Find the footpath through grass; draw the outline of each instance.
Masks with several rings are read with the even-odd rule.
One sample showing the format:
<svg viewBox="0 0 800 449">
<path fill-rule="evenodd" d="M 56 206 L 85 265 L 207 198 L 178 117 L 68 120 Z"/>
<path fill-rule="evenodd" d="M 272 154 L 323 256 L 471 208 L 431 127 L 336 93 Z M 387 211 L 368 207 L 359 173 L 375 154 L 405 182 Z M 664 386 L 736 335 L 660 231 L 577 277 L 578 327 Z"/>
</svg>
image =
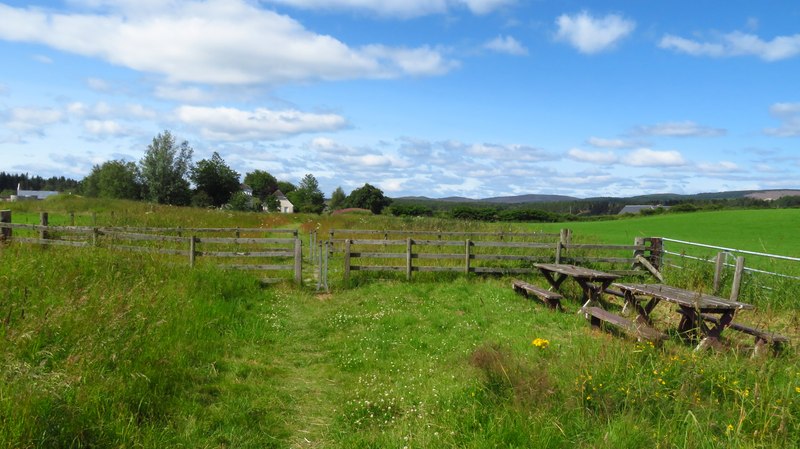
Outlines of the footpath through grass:
<svg viewBox="0 0 800 449">
<path fill-rule="evenodd" d="M 367 282 L 355 289 L 319 295 L 284 285 L 263 289 L 247 274 L 164 266 L 157 260 L 99 250 L 45 249 L 13 245 L 0 249 L 0 280 L 2 284 L 0 350 L 0 447 L 323 447 L 327 448 L 382 447 L 598 447 L 790 447 L 800 440 L 800 364 L 794 350 L 781 357 L 757 361 L 732 353 L 697 354 L 675 340 L 662 350 L 591 330 L 568 302 L 570 313 L 555 313 L 513 294 L 508 279 L 456 279 L 450 282 Z"/>
</svg>

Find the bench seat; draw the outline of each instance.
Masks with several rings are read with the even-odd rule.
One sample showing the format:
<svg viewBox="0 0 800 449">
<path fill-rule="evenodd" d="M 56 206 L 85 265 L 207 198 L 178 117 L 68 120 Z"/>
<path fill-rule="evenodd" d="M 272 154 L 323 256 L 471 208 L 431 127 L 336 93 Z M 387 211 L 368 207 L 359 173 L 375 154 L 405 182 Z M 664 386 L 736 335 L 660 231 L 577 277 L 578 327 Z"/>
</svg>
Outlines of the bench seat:
<svg viewBox="0 0 800 449">
<path fill-rule="evenodd" d="M 751 335 L 755 337 L 755 354 L 762 352 L 764 346 L 769 346 L 775 353 L 780 352 L 784 345 L 788 344 L 790 340 L 788 337 L 772 332 L 755 328 L 738 323 L 733 322 L 729 324 L 729 328 Z M 718 317 L 710 314 L 701 314 L 701 317 L 706 321 L 719 325 L 720 321 Z"/>
<path fill-rule="evenodd" d="M 550 291 L 546 289 L 521 280 L 514 280 L 512 283 L 512 287 L 516 292 L 521 293 L 527 297 L 534 295 L 537 297 L 550 307 L 556 309 L 562 310 L 561 301 L 562 295 L 556 292 Z"/>
<path fill-rule="evenodd" d="M 659 344 L 667 339 L 667 335 L 645 324 L 635 322 L 621 316 L 617 315 L 598 307 L 584 307 L 582 310 L 593 327 L 599 328 L 603 327 L 603 323 L 611 324 L 634 336 L 639 340 L 647 340 Z"/>
</svg>

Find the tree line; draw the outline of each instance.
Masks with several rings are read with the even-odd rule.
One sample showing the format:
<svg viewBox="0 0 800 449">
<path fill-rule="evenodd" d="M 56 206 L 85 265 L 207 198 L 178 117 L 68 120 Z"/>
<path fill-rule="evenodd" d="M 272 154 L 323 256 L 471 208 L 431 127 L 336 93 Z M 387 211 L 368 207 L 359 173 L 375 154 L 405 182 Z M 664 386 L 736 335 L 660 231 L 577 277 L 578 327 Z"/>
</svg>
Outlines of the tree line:
<svg viewBox="0 0 800 449">
<path fill-rule="evenodd" d="M 297 185 L 285 180 L 279 180 L 263 169 L 245 173 L 242 185 L 241 175 L 230 167 L 218 153 L 214 152 L 211 157 L 194 163 L 192 159 L 194 151 L 186 140 L 179 142 L 168 129 L 153 138 L 138 163 L 121 160 L 113 160 L 94 165 L 90 173 L 79 182 L 71 179 L 33 177 L 0 173 L 0 188 L 7 189 L 6 196 L 14 193 L 18 184 L 29 190 L 44 190 L 69 191 L 92 197 L 149 201 L 161 204 L 202 207 L 225 207 L 237 210 L 279 210 L 279 202 L 283 195 L 292 203 L 296 212 L 321 213 L 327 208 L 325 198 L 315 177 L 307 173 Z M 347 207 L 366 208 L 378 213 L 391 202 L 379 188 L 366 184 L 346 195 L 340 186 L 334 191 L 327 207 L 333 210 Z"/>
</svg>

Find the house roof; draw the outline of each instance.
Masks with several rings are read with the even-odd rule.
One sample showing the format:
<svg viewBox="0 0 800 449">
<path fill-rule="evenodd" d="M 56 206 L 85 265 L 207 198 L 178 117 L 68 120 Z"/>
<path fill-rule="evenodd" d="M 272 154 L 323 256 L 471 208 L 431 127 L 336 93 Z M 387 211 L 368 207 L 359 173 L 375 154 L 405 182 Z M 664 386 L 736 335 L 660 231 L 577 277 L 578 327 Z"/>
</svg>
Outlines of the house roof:
<svg viewBox="0 0 800 449">
<path fill-rule="evenodd" d="M 278 200 L 287 200 L 288 202 L 288 199 L 280 189 L 278 189 L 274 191 L 273 194 Z"/>
</svg>

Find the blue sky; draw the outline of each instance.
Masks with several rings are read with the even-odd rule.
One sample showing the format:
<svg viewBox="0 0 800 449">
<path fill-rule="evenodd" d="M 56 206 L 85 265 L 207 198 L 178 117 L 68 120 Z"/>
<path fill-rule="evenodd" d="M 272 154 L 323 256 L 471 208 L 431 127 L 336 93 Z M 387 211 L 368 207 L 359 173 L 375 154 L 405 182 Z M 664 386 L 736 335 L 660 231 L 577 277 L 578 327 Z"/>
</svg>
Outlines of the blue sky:
<svg viewBox="0 0 800 449">
<path fill-rule="evenodd" d="M 789 0 L 762 2 L 743 1 L 351 0 L 172 1 L 168 0 L 69 0 L 58 2 L 0 2 L 0 171 L 83 178 L 95 164 L 114 159 L 138 161 L 154 136 L 167 128 L 195 149 L 195 162 L 217 152 L 240 174 L 260 168 L 293 183 L 312 172 L 327 196 L 339 185 L 347 192 L 368 182 L 393 197 L 411 195 L 485 197 L 534 193 L 580 196 L 627 196 L 662 192 L 691 193 L 731 190 L 800 188 L 800 2 Z"/>
</svg>

